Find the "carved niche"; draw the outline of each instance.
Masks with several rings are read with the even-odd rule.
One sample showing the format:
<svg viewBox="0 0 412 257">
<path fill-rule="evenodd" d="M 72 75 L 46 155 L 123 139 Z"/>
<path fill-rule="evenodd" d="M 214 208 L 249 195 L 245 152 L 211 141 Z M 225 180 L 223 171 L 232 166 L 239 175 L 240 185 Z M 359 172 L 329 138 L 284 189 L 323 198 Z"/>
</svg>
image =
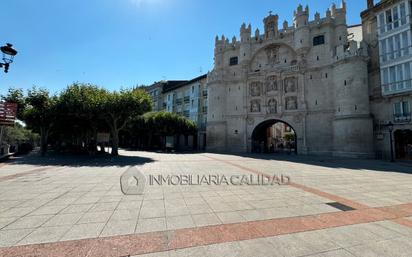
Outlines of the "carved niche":
<svg viewBox="0 0 412 257">
<path fill-rule="evenodd" d="M 250 104 L 250 112 L 255 113 L 257 113 L 261 111 L 261 109 L 260 100 L 256 99 L 254 100 L 252 100 Z"/>
<path fill-rule="evenodd" d="M 285 93 L 293 93 L 297 91 L 297 82 L 296 78 L 292 77 L 288 78 L 287 77 L 284 81 L 284 87 Z"/>
<path fill-rule="evenodd" d="M 266 55 L 267 55 L 268 63 L 269 65 L 273 65 L 279 63 L 279 46 L 275 45 L 276 46 L 270 46 L 265 49 Z"/>
<path fill-rule="evenodd" d="M 260 96 L 262 91 L 262 83 L 260 82 L 252 82 L 250 85 L 250 95 L 253 96 Z"/>
<path fill-rule="evenodd" d="M 285 100 L 285 109 L 288 110 L 297 110 L 298 106 L 297 105 L 297 97 L 286 97 Z"/>
<path fill-rule="evenodd" d="M 274 98 L 268 100 L 268 102 L 267 113 L 269 114 L 273 114 L 277 113 L 277 103 L 276 99 L 272 99 Z"/>
<path fill-rule="evenodd" d="M 275 76 L 268 76 L 266 79 L 266 90 L 267 92 L 276 91 L 278 90 L 277 77 Z"/>
</svg>

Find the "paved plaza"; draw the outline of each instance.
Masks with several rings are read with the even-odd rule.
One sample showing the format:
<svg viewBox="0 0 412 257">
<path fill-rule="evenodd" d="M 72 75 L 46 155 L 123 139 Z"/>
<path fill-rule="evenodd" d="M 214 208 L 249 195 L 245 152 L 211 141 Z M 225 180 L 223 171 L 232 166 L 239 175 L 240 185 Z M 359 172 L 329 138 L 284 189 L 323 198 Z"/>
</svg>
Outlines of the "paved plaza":
<svg viewBox="0 0 412 257">
<path fill-rule="evenodd" d="M 107 157 L 85 158 L 28 156 L 0 164 L 0 256 L 193 256 L 274 256 L 285 257 L 300 256 L 325 257 L 412 256 L 412 168 L 409 164 L 393 163 L 370 160 L 336 159 L 328 157 L 249 155 L 242 156 L 209 153 L 179 154 L 121 151 L 122 156 L 114 159 Z M 159 178 L 159 175 L 200 177 L 212 175 L 218 177 L 236 177 L 283 176 L 290 179 L 287 184 L 262 185 L 208 184 L 194 185 L 150 184 L 150 176 Z M 147 178 L 143 195 L 123 195 L 120 185 L 120 177 L 132 166 Z"/>
</svg>

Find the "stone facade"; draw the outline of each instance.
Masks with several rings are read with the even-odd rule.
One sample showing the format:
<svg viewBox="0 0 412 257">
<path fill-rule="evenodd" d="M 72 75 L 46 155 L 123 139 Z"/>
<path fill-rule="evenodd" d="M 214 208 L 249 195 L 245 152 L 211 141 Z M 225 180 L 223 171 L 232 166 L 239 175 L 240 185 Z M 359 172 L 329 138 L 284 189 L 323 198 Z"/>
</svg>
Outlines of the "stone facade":
<svg viewBox="0 0 412 257">
<path fill-rule="evenodd" d="M 252 35 L 251 25 L 242 24 L 240 31 L 240 39 L 233 37 L 231 41 L 224 36 L 215 38 L 214 68 L 208 75 L 209 109 L 207 120 L 207 151 L 252 152 L 253 132 L 260 124 L 271 120 L 284 122 L 294 129 L 297 136 L 297 153 L 302 154 L 321 154 L 356 157 L 373 157 L 373 124 L 370 111 L 368 84 L 367 50 L 361 43 L 349 40 L 346 19 L 346 3 L 342 2 L 339 8 L 333 5 L 322 18 L 317 12 L 313 20 L 309 20 L 309 8 L 298 7 L 294 13 L 292 26 L 285 21 L 279 30 L 278 16 L 271 14 L 264 19 L 264 31 L 263 35 L 257 28 Z"/>
</svg>

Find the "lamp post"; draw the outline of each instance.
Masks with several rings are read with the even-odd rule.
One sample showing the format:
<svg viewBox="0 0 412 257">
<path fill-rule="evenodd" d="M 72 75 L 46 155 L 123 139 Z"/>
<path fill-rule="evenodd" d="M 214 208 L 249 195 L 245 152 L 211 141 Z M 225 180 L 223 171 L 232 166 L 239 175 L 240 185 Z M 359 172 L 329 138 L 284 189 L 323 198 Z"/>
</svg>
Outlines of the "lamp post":
<svg viewBox="0 0 412 257">
<path fill-rule="evenodd" d="M 8 43 L 7 44 L 1 47 L 0 48 L 1 51 L 3 55 L 2 59 L 4 63 L 0 63 L 0 68 L 4 67 L 4 72 L 7 73 L 9 68 L 9 66 L 13 61 L 14 57 L 17 53 L 18 52 L 14 49 L 12 44 Z"/>
<path fill-rule="evenodd" d="M 391 158 L 391 162 L 392 162 L 396 161 L 394 159 L 393 142 L 393 138 L 392 134 L 394 126 L 395 125 L 391 122 L 389 122 L 389 123 L 385 125 L 388 129 L 390 134 L 390 146 Z"/>
</svg>

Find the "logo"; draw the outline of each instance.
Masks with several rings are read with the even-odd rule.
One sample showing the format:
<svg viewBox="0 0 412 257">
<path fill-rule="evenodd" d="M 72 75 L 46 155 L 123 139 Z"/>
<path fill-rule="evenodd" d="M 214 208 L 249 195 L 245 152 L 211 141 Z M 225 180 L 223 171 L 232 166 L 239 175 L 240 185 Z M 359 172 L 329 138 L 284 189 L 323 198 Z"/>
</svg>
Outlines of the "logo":
<svg viewBox="0 0 412 257">
<path fill-rule="evenodd" d="M 146 184 L 146 179 L 144 175 L 135 167 L 134 166 L 129 168 L 124 172 L 120 178 L 121 191 L 126 195 L 141 195 L 144 193 L 144 189 Z"/>
</svg>

